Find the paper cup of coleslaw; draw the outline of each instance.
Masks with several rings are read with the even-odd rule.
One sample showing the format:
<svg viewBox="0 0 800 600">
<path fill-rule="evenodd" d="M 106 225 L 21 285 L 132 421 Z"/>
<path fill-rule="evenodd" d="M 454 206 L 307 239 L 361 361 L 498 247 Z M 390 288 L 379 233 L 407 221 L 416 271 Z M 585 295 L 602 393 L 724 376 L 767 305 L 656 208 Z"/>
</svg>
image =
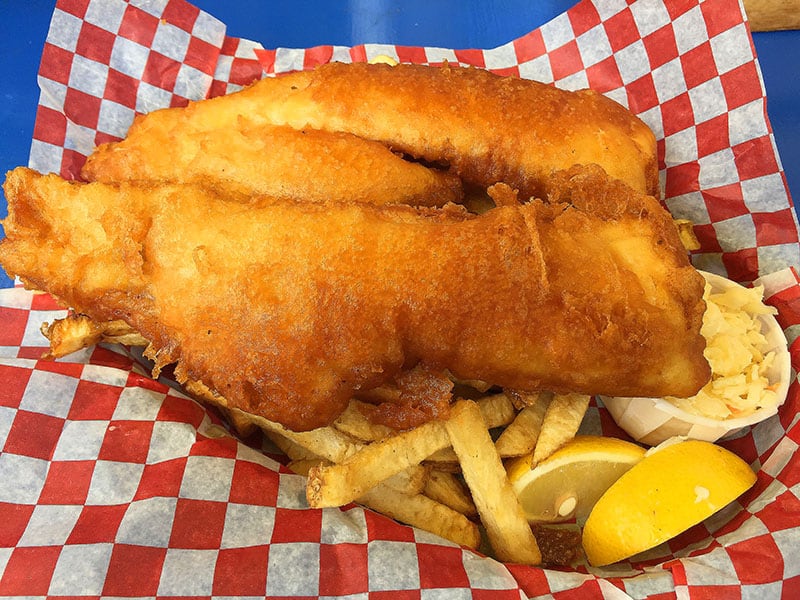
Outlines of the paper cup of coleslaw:
<svg viewBox="0 0 800 600">
<path fill-rule="evenodd" d="M 776 414 L 785 400 L 792 377 L 790 358 L 784 333 L 774 316 L 775 310 L 763 304 L 761 287 L 747 288 L 716 274 L 700 271 L 707 281 L 705 296 L 707 307 L 701 331 L 707 342 L 705 354 L 712 368 L 712 379 L 695 397 L 681 398 L 600 397 L 617 424 L 638 442 L 653 446 L 673 436 L 681 436 L 713 442 L 733 435 Z"/>
</svg>

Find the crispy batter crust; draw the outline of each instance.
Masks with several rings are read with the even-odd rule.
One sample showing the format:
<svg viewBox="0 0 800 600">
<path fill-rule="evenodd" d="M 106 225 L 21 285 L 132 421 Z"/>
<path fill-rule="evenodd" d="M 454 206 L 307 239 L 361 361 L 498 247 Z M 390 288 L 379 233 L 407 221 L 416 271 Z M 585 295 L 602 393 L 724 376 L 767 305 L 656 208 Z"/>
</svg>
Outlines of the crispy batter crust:
<svg viewBox="0 0 800 600">
<path fill-rule="evenodd" d="M 426 206 L 437 206 L 459 201 L 464 197 L 461 182 L 457 175 L 404 160 L 380 143 L 359 138 L 350 134 L 267 125 L 255 126 L 240 118 L 235 127 L 189 132 L 178 129 L 164 129 L 136 143 L 137 138 L 122 143 L 101 145 L 87 160 L 82 170 L 82 177 L 87 180 L 111 183 L 123 181 L 141 181 L 197 184 L 246 201 L 254 194 L 313 202 L 359 201 L 375 204 L 398 203 Z"/>
<path fill-rule="evenodd" d="M 10 214 L 3 224 L 8 237 L 0 243 L 0 264 L 35 287 L 50 292 L 96 321 L 123 320 L 152 343 L 151 354 L 160 365 L 178 361 L 177 376 L 202 382 L 226 398 L 229 405 L 300 430 L 329 423 L 342 411 L 353 392 L 377 386 L 416 364 L 521 390 L 538 389 L 616 395 L 692 395 L 709 376 L 701 334 L 703 278 L 690 266 L 668 215 L 655 200 L 609 180 L 597 169 L 577 169 L 553 179 L 553 201 L 503 206 L 477 217 L 456 209 L 416 209 L 401 205 L 318 204 L 264 200 L 246 207 L 193 187 L 77 184 L 21 168 L 10 173 L 5 186 Z"/>
</svg>

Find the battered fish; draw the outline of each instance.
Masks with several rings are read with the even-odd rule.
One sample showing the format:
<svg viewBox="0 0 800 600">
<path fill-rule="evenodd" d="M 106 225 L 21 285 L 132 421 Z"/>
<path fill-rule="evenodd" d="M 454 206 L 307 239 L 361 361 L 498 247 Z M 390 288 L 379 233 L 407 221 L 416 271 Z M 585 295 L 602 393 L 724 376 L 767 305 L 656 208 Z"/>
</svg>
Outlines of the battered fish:
<svg viewBox="0 0 800 600">
<path fill-rule="evenodd" d="M 456 175 L 404 160 L 380 143 L 359 138 L 350 134 L 268 125 L 253 126 L 240 118 L 235 127 L 180 134 L 172 129 L 160 132 L 147 144 L 113 144 L 100 147 L 89 157 L 82 170 L 84 180 L 110 183 L 124 181 L 160 181 L 203 185 L 231 197 L 237 196 L 247 201 L 253 194 L 314 202 L 335 201 L 361 201 L 375 204 L 398 203 L 426 206 L 440 206 L 450 202 L 459 202 L 463 196 L 461 181 Z"/>
<path fill-rule="evenodd" d="M 484 188 L 501 181 L 519 190 L 522 198 L 547 196 L 550 173 L 579 164 L 598 164 L 610 175 L 649 195 L 660 196 L 655 136 L 644 123 L 619 104 L 591 90 L 572 92 L 517 77 L 500 77 L 482 69 L 445 66 L 441 68 L 407 64 L 396 65 L 330 63 L 309 71 L 264 79 L 243 90 L 227 96 L 191 103 L 188 107 L 159 110 L 137 118 L 123 141 L 99 148 L 92 161 L 94 173 L 109 169 L 104 163 L 117 161 L 124 152 L 149 160 L 164 153 L 165 143 L 198 132 L 234 127 L 241 115 L 258 124 L 288 125 L 296 129 L 312 128 L 321 130 L 349 132 L 363 138 L 379 141 L 397 151 L 433 163 L 445 163 L 464 180 Z"/>
<path fill-rule="evenodd" d="M 98 322 L 122 320 L 151 343 L 150 353 L 159 367 L 176 361 L 179 380 L 198 380 L 225 398 L 228 405 L 302 431 L 332 422 L 355 392 L 375 387 L 414 367 L 451 372 L 460 379 L 476 379 L 519 390 L 550 390 L 628 396 L 692 395 L 710 378 L 701 335 L 703 278 L 691 267 L 670 218 L 657 201 L 608 178 L 598 169 L 575 169 L 552 178 L 553 203 L 506 204 L 477 217 L 459 208 L 427 209 L 398 205 L 287 202 L 263 198 L 246 206 L 192 186 L 148 186 L 74 183 L 19 167 L 8 175 L 5 188 L 10 214 L 3 223 L 7 237 L 0 244 L 0 262 L 9 274 L 19 275 L 28 286 L 44 290 Z"/>
</svg>

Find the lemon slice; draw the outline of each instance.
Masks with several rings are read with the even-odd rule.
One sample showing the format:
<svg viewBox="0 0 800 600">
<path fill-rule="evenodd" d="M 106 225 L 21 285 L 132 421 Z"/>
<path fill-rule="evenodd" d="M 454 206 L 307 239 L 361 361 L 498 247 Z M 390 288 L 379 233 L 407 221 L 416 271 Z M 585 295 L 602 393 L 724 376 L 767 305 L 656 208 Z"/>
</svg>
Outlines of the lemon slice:
<svg viewBox="0 0 800 600">
<path fill-rule="evenodd" d="M 654 547 L 702 521 L 730 503 L 755 483 L 756 476 L 747 463 L 731 452 L 710 442 L 692 440 L 675 442 L 669 440 L 651 450 L 643 460 L 631 469 L 609 488 L 596 503 L 587 520 L 583 532 L 583 546 L 590 564 L 600 566 L 614 563 Z"/>
<path fill-rule="evenodd" d="M 644 457 L 646 451 L 638 445 L 614 438 L 595 436 L 577 436 L 531 470 L 531 454 L 508 461 L 506 467 L 508 475 L 529 522 L 557 522 L 575 518 L 580 522 L 585 519 L 598 498 L 623 474 Z"/>
</svg>

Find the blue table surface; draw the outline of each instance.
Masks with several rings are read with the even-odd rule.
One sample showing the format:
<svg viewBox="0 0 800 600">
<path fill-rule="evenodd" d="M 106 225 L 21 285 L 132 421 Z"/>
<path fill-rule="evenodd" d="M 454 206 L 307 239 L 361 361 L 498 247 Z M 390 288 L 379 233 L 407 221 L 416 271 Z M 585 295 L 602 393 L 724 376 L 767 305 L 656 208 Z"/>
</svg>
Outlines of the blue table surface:
<svg viewBox="0 0 800 600">
<path fill-rule="evenodd" d="M 491 48 L 521 36 L 569 8 L 575 0 L 363 0 L 329 1 L 271 0 L 267 2 L 249 2 L 242 0 L 195 0 L 195 4 L 226 23 L 229 35 L 260 41 L 265 47 L 306 47 L 324 44 L 349 45 L 372 42 L 457 48 Z M 4 59 L 0 74 L 0 166 L 2 172 L 27 163 L 38 95 L 36 75 L 55 0 L 3 0 L 0 4 L 0 55 Z M 797 58 L 800 54 L 800 31 L 754 33 L 754 40 L 767 90 L 768 111 L 790 190 L 800 193 L 800 84 Z M 7 277 L 0 272 L 0 288 L 12 285 Z M 0 215 L 6 216 L 5 199 L 0 204 Z"/>
</svg>

